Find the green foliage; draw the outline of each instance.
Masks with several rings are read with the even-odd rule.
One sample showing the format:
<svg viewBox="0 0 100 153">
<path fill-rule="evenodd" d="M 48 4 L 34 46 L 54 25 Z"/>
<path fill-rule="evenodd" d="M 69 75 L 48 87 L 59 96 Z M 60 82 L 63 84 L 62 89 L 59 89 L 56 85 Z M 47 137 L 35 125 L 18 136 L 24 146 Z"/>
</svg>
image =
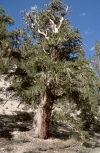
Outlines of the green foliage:
<svg viewBox="0 0 100 153">
<path fill-rule="evenodd" d="M 7 65 L 5 65 L 7 62 L 6 56 L 7 56 L 9 50 L 10 52 L 11 46 L 11 36 L 10 32 L 8 32 L 7 27 L 8 25 L 12 25 L 14 22 L 14 20 L 7 14 L 6 14 L 4 9 L 0 7 L 0 73 L 4 73 L 6 72 L 7 74 Z"/>
<path fill-rule="evenodd" d="M 4 62 L 0 57 L 0 74 L 3 73 L 7 73 L 8 69 L 6 64 L 4 64 Z"/>
<path fill-rule="evenodd" d="M 6 43 L 6 47 L 8 47 L 9 37 L 10 39 L 10 34 L 7 29 L 7 26 L 10 25 L 14 24 L 14 20 L 7 14 L 6 14 L 4 9 L 0 7 L 0 42 L 1 46 L 0 44 L 0 49 L 4 49 L 3 48 Z"/>
</svg>

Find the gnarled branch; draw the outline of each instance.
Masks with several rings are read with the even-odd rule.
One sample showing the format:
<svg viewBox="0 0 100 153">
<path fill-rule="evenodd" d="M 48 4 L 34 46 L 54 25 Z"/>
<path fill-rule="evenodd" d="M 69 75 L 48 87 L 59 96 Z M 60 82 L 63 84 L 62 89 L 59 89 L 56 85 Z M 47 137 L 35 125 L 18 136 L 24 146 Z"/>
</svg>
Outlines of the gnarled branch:
<svg viewBox="0 0 100 153">
<path fill-rule="evenodd" d="M 58 33 L 59 30 L 61 26 L 64 19 L 64 17 L 67 13 L 69 11 L 69 7 L 68 5 L 65 9 L 65 11 L 61 14 L 61 18 L 59 23 L 58 26 L 54 23 L 54 20 L 50 19 L 50 22 L 53 33 Z"/>
<path fill-rule="evenodd" d="M 49 40 L 49 36 L 48 38 L 47 33 L 48 29 L 47 28 L 46 32 L 41 31 L 38 26 L 38 33 L 43 35 L 47 40 Z"/>
</svg>

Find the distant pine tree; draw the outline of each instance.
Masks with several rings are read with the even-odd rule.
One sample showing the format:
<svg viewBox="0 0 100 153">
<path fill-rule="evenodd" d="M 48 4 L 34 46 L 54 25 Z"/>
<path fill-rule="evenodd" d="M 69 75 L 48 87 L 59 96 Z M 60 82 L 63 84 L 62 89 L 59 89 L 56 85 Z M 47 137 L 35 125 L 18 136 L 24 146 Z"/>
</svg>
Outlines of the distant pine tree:
<svg viewBox="0 0 100 153">
<path fill-rule="evenodd" d="M 8 53 L 6 52 L 10 51 L 11 41 L 11 35 L 9 31 L 8 33 L 7 27 L 8 25 L 12 25 L 14 22 L 14 20 L 7 14 L 6 14 L 4 9 L 0 7 L 0 73 L 3 73 L 7 71 L 7 65 L 5 65 L 6 58 L 4 57 L 6 57 Z"/>
</svg>

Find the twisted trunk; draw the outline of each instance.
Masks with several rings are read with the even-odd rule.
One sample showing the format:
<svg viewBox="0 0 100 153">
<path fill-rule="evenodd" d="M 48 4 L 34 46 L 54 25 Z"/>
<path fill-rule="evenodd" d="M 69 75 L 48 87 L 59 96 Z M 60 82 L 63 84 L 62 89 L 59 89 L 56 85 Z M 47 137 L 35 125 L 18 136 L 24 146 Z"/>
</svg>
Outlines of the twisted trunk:
<svg viewBox="0 0 100 153">
<path fill-rule="evenodd" d="M 54 96 L 51 91 L 47 92 L 46 92 L 42 99 L 37 111 L 37 112 L 34 119 L 35 123 L 35 137 L 38 137 L 43 139 L 47 139 L 50 135 L 49 130 L 49 126 L 51 114 L 54 100 Z"/>
</svg>

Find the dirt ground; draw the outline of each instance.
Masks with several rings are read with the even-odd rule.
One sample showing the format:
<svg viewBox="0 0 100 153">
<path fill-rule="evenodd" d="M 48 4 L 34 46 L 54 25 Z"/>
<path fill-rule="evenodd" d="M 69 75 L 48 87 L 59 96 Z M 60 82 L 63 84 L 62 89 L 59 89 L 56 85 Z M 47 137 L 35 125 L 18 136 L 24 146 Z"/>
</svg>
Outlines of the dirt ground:
<svg viewBox="0 0 100 153">
<path fill-rule="evenodd" d="M 42 140 L 37 138 L 33 138 L 33 137 L 29 135 L 33 133 L 30 133 L 30 134 L 27 132 L 14 131 L 13 133 L 13 137 L 11 139 L 7 139 L 7 137 L 4 138 L 3 135 L 0 139 L 0 153 L 100 153 L 100 143 L 97 147 L 91 146 L 93 147 L 87 147 L 83 146 L 82 142 L 77 141 L 71 138 L 72 139 L 58 138 L 52 138 L 54 137 L 47 139 L 49 140 Z"/>
<path fill-rule="evenodd" d="M 14 102 L 12 106 L 12 102 L 9 102 L 9 105 L 7 102 L 4 107 L 2 104 L 2 108 L 0 105 L 0 149 L 0 153 L 100 153 L 100 134 L 95 132 L 91 138 L 91 143 L 87 142 L 84 142 L 88 144 L 85 144 L 85 147 L 83 141 L 77 140 L 73 137 L 73 131 L 69 130 L 67 126 L 68 125 L 60 125 L 57 131 L 47 140 L 43 140 L 38 138 L 34 138 L 34 131 L 32 131 L 32 123 L 33 113 L 29 111 L 30 112 L 25 112 L 23 104 L 20 108 L 17 108 L 18 102 L 14 105 Z M 12 111 L 13 109 L 13 113 Z"/>
</svg>

